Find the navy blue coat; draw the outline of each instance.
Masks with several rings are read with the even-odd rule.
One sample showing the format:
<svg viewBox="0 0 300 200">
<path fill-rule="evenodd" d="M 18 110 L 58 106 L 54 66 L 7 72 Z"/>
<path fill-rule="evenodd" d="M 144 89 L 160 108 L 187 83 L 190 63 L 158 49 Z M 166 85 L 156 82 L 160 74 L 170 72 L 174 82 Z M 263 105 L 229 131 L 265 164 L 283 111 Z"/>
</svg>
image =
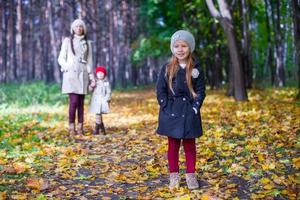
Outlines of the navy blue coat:
<svg viewBox="0 0 300 200">
<path fill-rule="evenodd" d="M 160 106 L 157 132 L 158 134 L 180 139 L 188 139 L 200 137 L 203 134 L 202 129 L 200 109 L 204 100 L 205 96 L 205 85 L 204 74 L 198 63 L 193 67 L 198 70 L 199 74 L 197 77 L 192 77 L 192 83 L 194 90 L 197 95 L 194 99 L 189 91 L 188 86 L 186 80 L 186 70 L 180 67 L 176 75 L 173 79 L 172 84 L 174 93 L 169 89 L 168 84 L 168 78 L 166 74 L 166 63 L 161 69 L 156 85 L 157 99 Z M 198 112 L 195 115 L 194 107 Z"/>
</svg>

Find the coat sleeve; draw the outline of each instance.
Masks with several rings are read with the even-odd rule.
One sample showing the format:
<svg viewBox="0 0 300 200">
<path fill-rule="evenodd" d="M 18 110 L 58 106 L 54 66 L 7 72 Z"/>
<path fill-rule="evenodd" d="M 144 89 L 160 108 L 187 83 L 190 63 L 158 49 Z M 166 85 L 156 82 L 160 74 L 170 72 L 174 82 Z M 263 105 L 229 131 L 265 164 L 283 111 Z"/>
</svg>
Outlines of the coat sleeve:
<svg viewBox="0 0 300 200">
<path fill-rule="evenodd" d="M 196 68 L 199 70 L 199 75 L 195 83 L 194 88 L 196 95 L 197 95 L 193 102 L 193 108 L 195 108 L 198 112 L 199 114 L 199 111 L 202 105 L 206 95 L 205 92 L 205 81 L 204 74 L 203 70 L 199 67 Z"/>
<path fill-rule="evenodd" d="M 89 78 L 90 80 L 94 79 L 93 68 L 93 55 L 92 57 L 93 52 L 92 45 L 91 46 L 91 41 L 88 41 L 89 49 L 87 61 L 87 71 L 89 74 Z"/>
<path fill-rule="evenodd" d="M 61 67 L 61 71 L 63 72 L 68 70 L 67 56 L 68 52 L 68 44 L 70 40 L 68 39 L 70 38 L 65 38 L 62 43 L 61 48 L 58 59 L 58 62 Z"/>
<path fill-rule="evenodd" d="M 159 74 L 156 86 L 157 100 L 159 104 L 162 108 L 166 106 L 167 104 L 168 90 L 168 86 L 166 76 L 165 77 L 166 71 L 166 65 L 164 65 L 161 69 L 160 73 Z"/>
<path fill-rule="evenodd" d="M 108 80 L 105 84 L 105 91 L 106 89 L 105 98 L 108 102 L 109 101 L 111 100 L 111 88 L 109 83 Z"/>
</svg>

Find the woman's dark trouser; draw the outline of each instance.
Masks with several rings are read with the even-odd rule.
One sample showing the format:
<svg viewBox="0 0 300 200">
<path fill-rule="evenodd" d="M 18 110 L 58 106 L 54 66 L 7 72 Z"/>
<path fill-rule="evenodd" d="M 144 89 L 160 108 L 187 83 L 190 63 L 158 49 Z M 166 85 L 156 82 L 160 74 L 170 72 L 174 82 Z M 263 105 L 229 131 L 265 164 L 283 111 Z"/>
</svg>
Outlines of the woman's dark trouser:
<svg viewBox="0 0 300 200">
<path fill-rule="evenodd" d="M 78 118 L 78 123 L 83 123 L 84 119 L 84 101 L 85 95 L 70 93 L 69 96 L 69 123 L 75 123 L 76 114 L 76 110 L 77 110 Z"/>
</svg>

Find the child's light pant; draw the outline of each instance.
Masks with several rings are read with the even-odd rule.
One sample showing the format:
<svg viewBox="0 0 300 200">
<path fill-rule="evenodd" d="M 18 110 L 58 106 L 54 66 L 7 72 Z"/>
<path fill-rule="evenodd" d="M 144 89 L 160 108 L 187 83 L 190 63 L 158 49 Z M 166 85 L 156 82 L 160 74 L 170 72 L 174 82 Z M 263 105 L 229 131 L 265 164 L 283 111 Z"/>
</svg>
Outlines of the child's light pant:
<svg viewBox="0 0 300 200">
<path fill-rule="evenodd" d="M 181 139 L 177 139 L 170 137 L 168 137 L 168 155 L 169 169 L 170 173 L 177 172 L 179 172 L 179 152 L 181 141 Z M 195 173 L 196 157 L 196 150 L 195 139 L 183 139 L 182 138 L 185 155 L 186 161 L 186 173 Z"/>
<path fill-rule="evenodd" d="M 84 119 L 84 99 L 85 95 L 76 94 L 72 93 L 70 93 L 69 96 L 69 123 L 75 123 L 76 114 L 76 110 L 77 110 L 78 118 L 78 123 L 83 123 Z"/>
</svg>

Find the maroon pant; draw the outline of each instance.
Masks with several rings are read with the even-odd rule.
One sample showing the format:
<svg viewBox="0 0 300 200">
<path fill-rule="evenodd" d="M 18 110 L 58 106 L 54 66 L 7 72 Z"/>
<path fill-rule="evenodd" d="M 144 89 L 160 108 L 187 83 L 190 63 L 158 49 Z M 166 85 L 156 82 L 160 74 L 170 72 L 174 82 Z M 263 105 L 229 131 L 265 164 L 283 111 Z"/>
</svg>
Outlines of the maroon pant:
<svg viewBox="0 0 300 200">
<path fill-rule="evenodd" d="M 170 173 L 177 172 L 179 172 L 179 152 L 181 141 L 181 139 L 177 139 L 169 137 L 168 138 L 168 155 L 169 169 Z M 185 155 L 186 161 L 186 173 L 195 173 L 196 157 L 196 150 L 195 139 L 183 139 L 182 138 Z"/>
<path fill-rule="evenodd" d="M 78 118 L 78 123 L 83 123 L 84 117 L 84 99 L 85 95 L 76 94 L 72 93 L 70 93 L 69 96 L 69 123 L 75 123 L 76 114 L 76 110 L 77 110 Z"/>
</svg>

